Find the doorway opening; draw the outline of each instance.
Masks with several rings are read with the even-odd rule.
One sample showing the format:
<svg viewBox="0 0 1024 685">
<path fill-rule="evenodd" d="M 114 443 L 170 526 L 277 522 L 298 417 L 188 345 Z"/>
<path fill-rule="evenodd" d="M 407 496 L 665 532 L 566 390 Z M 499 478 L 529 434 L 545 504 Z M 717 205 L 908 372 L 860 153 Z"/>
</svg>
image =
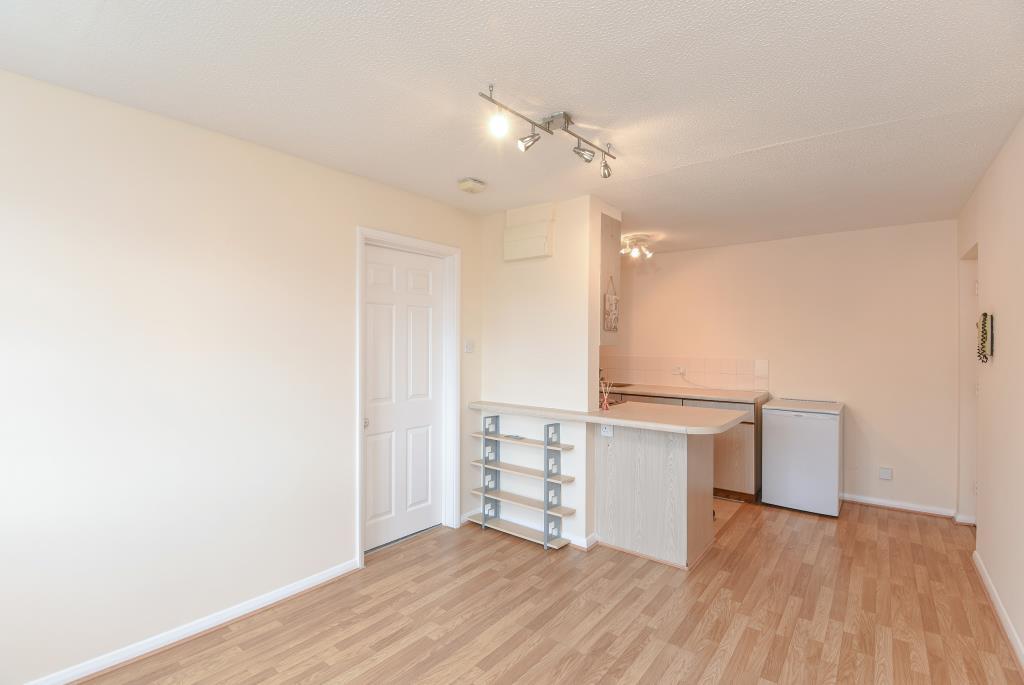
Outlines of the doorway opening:
<svg viewBox="0 0 1024 685">
<path fill-rule="evenodd" d="M 440 524 L 454 528 L 460 524 L 459 505 L 459 299 L 460 249 L 373 229 L 357 228 L 356 463 L 356 556 L 361 567 L 365 552 Z"/>
</svg>

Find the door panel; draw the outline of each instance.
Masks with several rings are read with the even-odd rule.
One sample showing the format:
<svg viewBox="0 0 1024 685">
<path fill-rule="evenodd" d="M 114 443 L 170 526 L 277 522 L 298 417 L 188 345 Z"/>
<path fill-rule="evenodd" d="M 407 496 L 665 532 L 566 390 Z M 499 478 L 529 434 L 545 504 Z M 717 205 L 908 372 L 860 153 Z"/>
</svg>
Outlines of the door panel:
<svg viewBox="0 0 1024 685">
<path fill-rule="evenodd" d="M 754 443 L 755 425 L 747 423 L 742 423 L 725 432 L 714 436 L 714 487 L 751 495 L 756 494 L 755 471 L 754 457 L 755 457 Z"/>
<path fill-rule="evenodd" d="M 366 503 L 367 521 L 379 522 L 394 517 L 395 462 L 394 447 L 394 434 L 390 432 L 366 436 L 365 441 Z"/>
<path fill-rule="evenodd" d="M 410 509 L 431 505 L 431 474 L 432 470 L 431 437 L 431 426 L 421 426 L 407 431 L 407 496 L 406 507 Z"/>
<path fill-rule="evenodd" d="M 364 310 L 363 405 L 366 422 L 364 445 L 365 532 L 364 549 L 370 549 L 440 523 L 442 482 L 440 466 L 442 411 L 442 393 L 438 391 L 442 368 L 443 260 L 369 245 L 365 252 L 366 278 Z"/>
<path fill-rule="evenodd" d="M 366 401 L 373 404 L 392 404 L 394 399 L 395 333 L 395 306 L 388 304 L 368 304 L 366 319 L 367 336 L 366 357 Z"/>
<path fill-rule="evenodd" d="M 407 379 L 408 399 L 429 399 L 431 392 L 430 384 L 431 380 L 432 338 L 432 308 L 419 306 L 409 306 L 407 312 Z"/>
</svg>

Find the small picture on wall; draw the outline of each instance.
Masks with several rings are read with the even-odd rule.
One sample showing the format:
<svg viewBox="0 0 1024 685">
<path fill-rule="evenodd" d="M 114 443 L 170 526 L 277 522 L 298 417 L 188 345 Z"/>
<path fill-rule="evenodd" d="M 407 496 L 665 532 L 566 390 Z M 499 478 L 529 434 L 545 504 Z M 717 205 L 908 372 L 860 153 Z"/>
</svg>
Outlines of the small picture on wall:
<svg viewBox="0 0 1024 685">
<path fill-rule="evenodd" d="M 611 332 L 617 332 L 619 323 L 619 297 L 615 288 L 613 278 L 609 276 L 609 285 L 604 296 L 603 330 Z"/>
</svg>

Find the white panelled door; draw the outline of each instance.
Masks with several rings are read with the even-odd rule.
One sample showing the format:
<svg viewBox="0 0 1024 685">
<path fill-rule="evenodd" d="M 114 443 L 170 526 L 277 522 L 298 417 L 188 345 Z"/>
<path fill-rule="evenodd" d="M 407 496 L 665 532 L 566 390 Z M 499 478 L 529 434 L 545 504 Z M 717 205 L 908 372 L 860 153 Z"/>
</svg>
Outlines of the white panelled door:
<svg viewBox="0 0 1024 685">
<path fill-rule="evenodd" d="M 439 258 L 368 245 L 365 252 L 364 343 L 364 478 L 365 549 L 370 549 L 442 522 L 442 343 L 444 275 L 443 261 Z"/>
</svg>

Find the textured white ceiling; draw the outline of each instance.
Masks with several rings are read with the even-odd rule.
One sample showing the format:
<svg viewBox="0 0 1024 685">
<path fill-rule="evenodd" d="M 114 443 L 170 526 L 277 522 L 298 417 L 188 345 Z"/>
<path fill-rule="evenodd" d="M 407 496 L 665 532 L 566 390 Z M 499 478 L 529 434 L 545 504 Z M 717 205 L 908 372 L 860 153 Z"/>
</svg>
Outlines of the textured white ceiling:
<svg viewBox="0 0 1024 685">
<path fill-rule="evenodd" d="M 552 2 L 265 0 L 0 0 L 0 67 L 224 132 L 482 213 L 591 192 L 623 209 L 625 230 L 657 233 L 663 249 L 705 246 L 954 216 L 1024 109 L 1024 4 L 1017 0 L 934 0 L 627 2 Z M 493 80 L 498 98 L 537 117 L 566 108 L 598 142 L 611 141 L 621 156 L 608 181 L 571 154 L 568 136 L 546 137 L 526 155 L 485 135 L 486 104 L 475 95 Z M 472 197 L 457 191 L 454 180 L 469 174 L 489 181 L 489 191 Z"/>
</svg>

